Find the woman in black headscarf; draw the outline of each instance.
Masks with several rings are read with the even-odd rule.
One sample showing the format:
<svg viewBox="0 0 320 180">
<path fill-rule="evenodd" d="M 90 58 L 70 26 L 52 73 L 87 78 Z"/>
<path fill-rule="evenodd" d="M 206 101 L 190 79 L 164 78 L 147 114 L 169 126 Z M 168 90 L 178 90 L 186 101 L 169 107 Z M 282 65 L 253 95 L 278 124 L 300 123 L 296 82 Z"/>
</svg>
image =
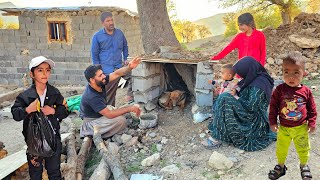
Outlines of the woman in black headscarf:
<svg viewBox="0 0 320 180">
<path fill-rule="evenodd" d="M 237 94 L 235 92 L 231 93 L 223 93 L 218 96 L 214 109 L 214 114 L 213 119 L 209 124 L 209 129 L 211 132 L 211 136 L 218 141 L 212 141 L 208 140 L 208 145 L 214 146 L 220 144 L 219 141 L 223 141 L 231 144 L 240 149 L 247 151 L 254 151 L 263 149 L 269 145 L 272 141 L 272 134 L 269 127 L 267 110 L 272 92 L 273 84 L 273 80 L 261 64 L 257 62 L 254 58 L 247 56 L 238 61 L 233 67 L 234 71 L 243 78 L 238 84 L 241 89 Z"/>
</svg>

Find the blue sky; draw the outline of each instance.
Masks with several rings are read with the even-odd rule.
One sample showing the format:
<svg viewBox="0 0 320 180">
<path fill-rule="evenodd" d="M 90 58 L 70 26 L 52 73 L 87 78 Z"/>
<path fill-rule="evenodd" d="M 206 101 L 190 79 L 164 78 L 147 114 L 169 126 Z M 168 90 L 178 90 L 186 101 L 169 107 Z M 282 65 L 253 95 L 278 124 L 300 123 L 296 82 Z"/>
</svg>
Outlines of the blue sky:
<svg viewBox="0 0 320 180">
<path fill-rule="evenodd" d="M 20 7 L 51 7 L 72 6 L 116 6 L 128 9 L 137 12 L 136 0 L 0 0 L 0 3 L 9 1 L 16 5 Z M 172 0 L 176 3 L 177 15 L 179 19 L 184 19 L 192 21 L 211 16 L 220 13 L 225 12 L 229 12 L 235 10 L 235 8 L 228 9 L 224 9 L 218 8 L 216 1 L 212 0 Z"/>
</svg>

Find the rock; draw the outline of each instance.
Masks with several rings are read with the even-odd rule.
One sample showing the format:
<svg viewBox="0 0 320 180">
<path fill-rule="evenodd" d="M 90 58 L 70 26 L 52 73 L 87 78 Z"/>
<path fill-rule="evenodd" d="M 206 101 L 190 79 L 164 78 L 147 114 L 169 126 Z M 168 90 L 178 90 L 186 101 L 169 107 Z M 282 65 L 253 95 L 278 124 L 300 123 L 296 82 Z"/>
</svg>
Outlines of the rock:
<svg viewBox="0 0 320 180">
<path fill-rule="evenodd" d="M 4 143 L 0 141 L 0 150 L 1 150 L 5 147 Z"/>
<path fill-rule="evenodd" d="M 223 175 L 226 174 L 222 171 L 220 170 L 216 173 L 219 175 Z"/>
<path fill-rule="evenodd" d="M 129 147 L 133 146 L 138 144 L 138 137 L 132 137 L 134 138 L 130 138 L 132 139 L 126 143 L 126 146 Z"/>
<path fill-rule="evenodd" d="M 196 112 L 199 108 L 200 107 L 196 104 L 193 105 L 191 110 L 192 114 L 195 114 Z"/>
<path fill-rule="evenodd" d="M 235 163 L 239 161 L 238 160 L 236 157 L 229 157 L 230 160 Z"/>
<path fill-rule="evenodd" d="M 201 133 L 199 136 L 201 137 L 199 138 L 203 138 L 207 135 L 205 133 Z"/>
<path fill-rule="evenodd" d="M 114 142 L 116 142 L 120 145 L 124 143 L 123 142 L 121 136 L 122 135 L 115 134 L 112 138 L 113 143 Z"/>
<path fill-rule="evenodd" d="M 157 147 L 157 151 L 160 152 L 161 152 L 162 148 L 162 144 L 157 144 L 156 147 Z"/>
<path fill-rule="evenodd" d="M 290 41 L 294 43 L 301 48 L 318 48 L 320 45 L 320 40 L 319 40 L 315 38 L 309 37 L 308 37 L 294 34 L 289 36 Z"/>
<path fill-rule="evenodd" d="M 179 53 L 175 53 L 168 52 L 164 53 L 160 53 L 160 57 L 163 58 L 165 58 L 173 60 L 179 59 L 183 56 Z"/>
<path fill-rule="evenodd" d="M 108 149 L 113 155 L 117 155 L 119 153 L 119 149 L 120 149 L 118 145 L 116 144 L 118 143 L 113 142 L 109 142 L 108 145 Z"/>
<path fill-rule="evenodd" d="M 152 166 L 159 162 L 160 158 L 160 154 L 158 153 L 154 154 L 153 155 L 148 157 L 141 162 L 141 164 L 143 167 Z"/>
<path fill-rule="evenodd" d="M 63 154 L 61 154 L 60 159 L 61 163 L 65 163 L 67 158 L 67 156 Z"/>
<path fill-rule="evenodd" d="M 223 170 L 229 169 L 233 166 L 233 162 L 225 156 L 224 155 L 219 153 L 215 151 L 214 151 L 210 157 L 209 162 L 209 166 L 216 169 Z"/>
<path fill-rule="evenodd" d="M 267 63 L 270 64 L 274 64 L 275 62 L 276 61 L 272 58 L 270 56 L 267 60 Z"/>
<path fill-rule="evenodd" d="M 14 118 L 13 117 L 11 111 L 11 107 L 7 107 L 3 109 L 2 109 L 0 113 L 2 117 Z"/>
<path fill-rule="evenodd" d="M 152 132 L 147 135 L 152 138 L 156 137 L 156 133 L 154 132 Z"/>
<path fill-rule="evenodd" d="M 179 51 L 179 47 L 169 46 L 159 46 L 161 54 L 162 53 L 171 52 L 175 52 Z"/>
<path fill-rule="evenodd" d="M 319 73 L 310 73 L 310 76 L 314 78 L 315 77 L 319 75 Z"/>
<path fill-rule="evenodd" d="M 122 133 L 121 139 L 124 144 L 125 144 L 131 140 L 132 138 L 132 136 L 131 135 L 123 134 Z"/>
<path fill-rule="evenodd" d="M 167 144 L 168 140 L 166 137 L 162 137 L 161 142 L 163 144 Z"/>
<path fill-rule="evenodd" d="M 246 151 L 239 149 L 237 150 L 239 154 L 242 154 Z"/>
<path fill-rule="evenodd" d="M 176 165 L 172 164 L 174 165 L 170 165 L 165 167 L 160 170 L 160 173 L 167 175 L 172 174 L 177 174 L 181 171 L 179 169 Z"/>
<path fill-rule="evenodd" d="M 156 105 L 151 102 L 148 102 L 145 107 L 146 111 L 149 111 L 147 112 L 154 110 L 156 107 Z"/>
</svg>

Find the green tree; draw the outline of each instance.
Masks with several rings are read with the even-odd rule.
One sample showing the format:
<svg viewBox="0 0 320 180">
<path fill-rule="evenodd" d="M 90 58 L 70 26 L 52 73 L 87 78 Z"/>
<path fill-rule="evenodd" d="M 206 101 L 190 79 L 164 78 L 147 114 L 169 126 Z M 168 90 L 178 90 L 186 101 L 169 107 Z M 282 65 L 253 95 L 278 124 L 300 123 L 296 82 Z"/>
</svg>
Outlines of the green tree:
<svg viewBox="0 0 320 180">
<path fill-rule="evenodd" d="M 203 25 L 196 25 L 196 28 L 198 33 L 200 37 L 200 39 L 202 39 L 208 36 L 209 35 L 211 35 L 211 33 L 207 26 Z"/>
<path fill-rule="evenodd" d="M 166 0 L 166 4 L 167 10 L 169 17 L 169 18 L 171 21 L 177 19 L 177 15 L 176 6 L 174 2 L 172 1 L 174 0 Z"/>
<path fill-rule="evenodd" d="M 220 6 L 225 8 L 237 5 L 240 7 L 238 8 L 244 9 L 253 10 L 257 12 L 265 10 L 274 6 L 278 7 L 280 11 L 282 20 L 282 24 L 290 24 L 294 17 L 295 12 L 302 2 L 301 0 L 252 0 L 248 1 L 240 0 L 214 0 L 218 2 Z"/>
<path fill-rule="evenodd" d="M 236 13 L 230 13 L 226 14 L 223 18 L 223 22 L 226 26 L 226 29 L 224 33 L 224 36 L 227 37 L 237 34 L 238 32 L 237 19 L 236 21 L 237 15 Z"/>
<path fill-rule="evenodd" d="M 196 39 L 196 37 L 197 25 L 189 21 L 183 20 L 174 20 L 172 23 L 173 29 L 177 38 L 180 43 L 183 42 L 190 42 Z"/>
<path fill-rule="evenodd" d="M 7 23 L 5 28 L 8 29 L 19 29 L 19 24 L 18 23 L 10 22 L 8 23 Z"/>
<path fill-rule="evenodd" d="M 320 0 L 309 0 L 307 6 L 307 12 L 314 13 L 318 13 L 320 10 Z"/>
<path fill-rule="evenodd" d="M 5 26 L 5 24 L 2 18 L 0 16 L 0 29 L 3 29 Z"/>
</svg>

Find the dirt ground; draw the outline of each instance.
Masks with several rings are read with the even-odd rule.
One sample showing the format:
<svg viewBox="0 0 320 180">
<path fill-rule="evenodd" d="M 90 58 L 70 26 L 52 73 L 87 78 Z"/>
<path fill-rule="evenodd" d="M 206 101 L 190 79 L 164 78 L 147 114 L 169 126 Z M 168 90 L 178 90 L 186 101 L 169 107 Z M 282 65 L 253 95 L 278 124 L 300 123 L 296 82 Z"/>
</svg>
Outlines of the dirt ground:
<svg viewBox="0 0 320 180">
<path fill-rule="evenodd" d="M 211 155 L 214 150 L 208 150 L 199 143 L 203 140 L 199 134 L 206 133 L 208 120 L 198 124 L 193 124 L 191 110 L 192 103 L 189 103 L 182 114 L 177 109 L 166 111 L 157 107 L 154 112 L 158 113 L 159 117 L 158 127 L 141 131 L 137 130 L 141 147 L 134 146 L 128 147 L 121 146 L 120 151 L 122 164 L 128 177 L 132 174 L 146 174 L 161 175 L 160 171 L 163 167 L 174 164 L 179 168 L 179 173 L 165 177 L 166 179 L 189 180 L 197 180 L 218 179 L 229 180 L 233 179 L 237 180 L 268 179 L 267 175 L 270 169 L 276 164 L 275 149 L 275 143 L 273 143 L 267 148 L 261 151 L 253 152 L 244 152 L 232 146 L 225 144 L 216 151 L 226 156 L 235 162 L 231 170 L 218 171 L 213 169 L 208 166 L 208 161 Z M 7 149 L 10 155 L 22 149 L 25 144 L 21 133 L 22 129 L 22 122 L 17 122 L 9 118 L 1 117 L 0 122 L 0 141 L 4 142 L 6 151 Z M 319 128 L 316 134 L 311 135 L 311 140 L 312 148 L 310 152 L 310 159 L 309 163 L 314 179 L 320 179 L 320 143 L 318 140 L 320 133 Z M 287 175 L 280 179 L 286 180 L 300 179 L 299 161 L 296 152 L 292 146 L 286 164 L 288 168 Z M 141 160 L 157 152 L 160 153 L 161 159 L 157 164 L 151 167 L 145 168 L 141 167 Z M 125 89 L 119 89 L 117 96 L 117 106 L 124 104 Z M 315 98 L 319 113 L 320 107 L 320 97 L 318 94 Z M 169 139 L 166 144 L 161 143 L 162 138 Z M 161 144 L 161 149 L 154 148 L 158 145 Z M 153 133 L 153 137 L 149 136 Z M 72 117 L 77 117 L 73 114 Z M 318 120 L 318 127 L 320 126 Z M 206 134 L 206 137 L 210 136 Z"/>
</svg>

